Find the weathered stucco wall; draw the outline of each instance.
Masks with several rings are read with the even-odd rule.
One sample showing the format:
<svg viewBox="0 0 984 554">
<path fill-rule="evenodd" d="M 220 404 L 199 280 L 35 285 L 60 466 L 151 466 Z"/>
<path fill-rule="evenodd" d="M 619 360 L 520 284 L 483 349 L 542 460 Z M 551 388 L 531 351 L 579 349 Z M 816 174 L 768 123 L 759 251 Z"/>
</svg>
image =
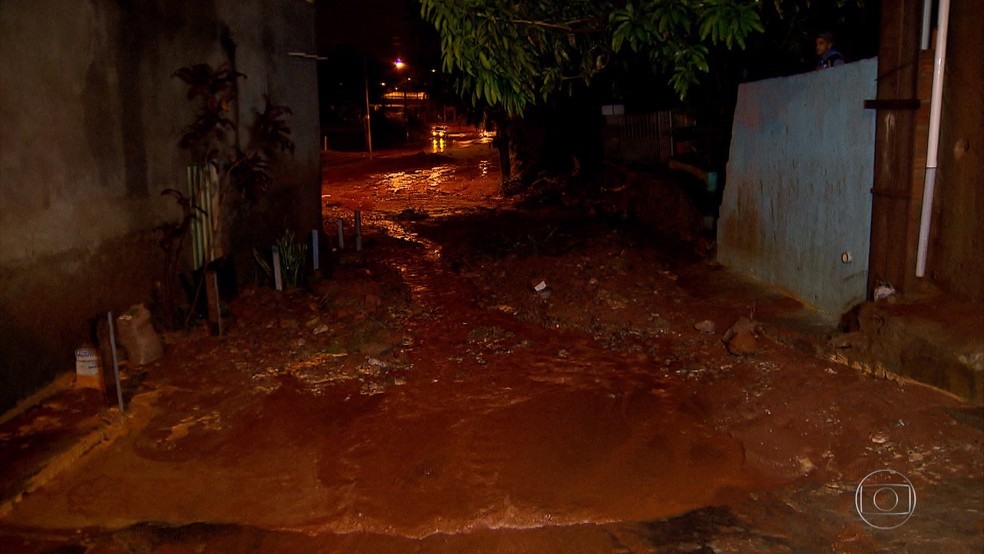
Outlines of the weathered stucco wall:
<svg viewBox="0 0 984 554">
<path fill-rule="evenodd" d="M 720 214 L 717 258 L 724 264 L 786 290 L 833 320 L 865 298 L 870 227 L 870 191 L 873 173 L 874 113 L 863 108 L 863 100 L 875 97 L 877 61 L 866 60 L 834 69 L 740 85 L 726 183 Z M 845 251 L 852 255 L 849 264 L 841 261 Z"/>
<path fill-rule="evenodd" d="M 928 276 L 945 289 L 975 302 L 984 302 L 984 91 L 984 40 L 981 24 L 984 19 L 984 3 L 977 0 L 953 0 L 951 6 L 940 137 L 932 232 L 930 242 Z"/>
<path fill-rule="evenodd" d="M 73 349 L 90 336 L 90 320 L 109 310 L 118 311 L 136 302 L 148 302 L 155 282 L 162 278 L 163 257 L 152 230 L 163 222 L 178 220 L 180 212 L 173 200 L 159 196 L 164 188 L 186 189 L 184 169 L 191 159 L 176 145 L 181 129 L 193 118 L 194 106 L 186 99 L 184 84 L 171 76 L 176 68 L 204 61 L 216 66 L 226 61 L 220 42 L 224 27 L 237 48 L 238 69 L 249 76 L 241 83 L 242 113 L 263 108 L 263 94 L 295 110 L 290 122 L 298 151 L 278 167 L 273 206 L 288 211 L 259 219 L 294 222 L 302 229 L 320 224 L 316 71 L 312 61 L 287 57 L 288 51 L 314 51 L 313 6 L 301 0 L 258 0 L 230 3 L 201 0 L 162 0 L 142 2 L 81 2 L 70 0 L 5 0 L 0 6 L 0 332 L 0 410 L 61 372 L 74 369 Z"/>
</svg>

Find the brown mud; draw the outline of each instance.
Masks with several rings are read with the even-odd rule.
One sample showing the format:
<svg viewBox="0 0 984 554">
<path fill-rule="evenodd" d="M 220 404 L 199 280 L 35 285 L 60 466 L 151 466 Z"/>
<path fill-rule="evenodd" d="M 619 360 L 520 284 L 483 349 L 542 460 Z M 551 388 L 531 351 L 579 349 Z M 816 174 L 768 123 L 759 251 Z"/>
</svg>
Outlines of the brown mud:
<svg viewBox="0 0 984 554">
<path fill-rule="evenodd" d="M 168 336 L 167 357 L 127 376 L 138 382 L 121 438 L 92 451 L 66 471 L 16 504 L 0 522 L 0 551 L 157 552 L 213 551 L 318 552 L 350 551 L 547 552 L 979 552 L 984 541 L 982 431 L 957 423 L 946 411 L 963 407 L 958 401 L 925 387 L 878 378 L 804 354 L 759 336 L 753 356 L 731 356 L 720 337 L 737 318 L 801 309 L 780 295 L 750 305 L 737 282 L 728 296 L 706 289 L 734 279 L 708 260 L 673 258 L 645 229 L 604 208 L 618 201 L 562 199 L 556 206 L 524 211 L 499 193 L 495 153 L 478 144 L 470 149 L 372 161 L 326 161 L 324 199 L 326 235 L 334 238 L 336 219 L 345 220 L 347 248 L 333 254 L 331 271 L 305 288 L 281 292 L 250 286 L 230 306 L 233 317 L 227 336 L 211 338 L 204 330 Z M 855 512 L 855 488 L 869 472 L 888 467 L 906 476 L 918 494 L 918 507 L 906 524 L 888 531 L 868 526 Z M 352 211 L 364 213 L 364 251 L 353 252 Z"/>
</svg>

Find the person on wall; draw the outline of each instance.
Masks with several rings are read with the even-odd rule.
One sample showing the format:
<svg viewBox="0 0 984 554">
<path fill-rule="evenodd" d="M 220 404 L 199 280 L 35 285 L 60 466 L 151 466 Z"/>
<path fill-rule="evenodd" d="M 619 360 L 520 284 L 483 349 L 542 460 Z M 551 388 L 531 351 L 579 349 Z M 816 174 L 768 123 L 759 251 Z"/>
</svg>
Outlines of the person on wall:
<svg viewBox="0 0 984 554">
<path fill-rule="evenodd" d="M 828 31 L 824 31 L 817 34 L 815 41 L 816 52 L 818 59 L 816 70 L 828 69 L 845 63 L 845 59 L 842 53 L 835 48 L 833 34 Z"/>
</svg>

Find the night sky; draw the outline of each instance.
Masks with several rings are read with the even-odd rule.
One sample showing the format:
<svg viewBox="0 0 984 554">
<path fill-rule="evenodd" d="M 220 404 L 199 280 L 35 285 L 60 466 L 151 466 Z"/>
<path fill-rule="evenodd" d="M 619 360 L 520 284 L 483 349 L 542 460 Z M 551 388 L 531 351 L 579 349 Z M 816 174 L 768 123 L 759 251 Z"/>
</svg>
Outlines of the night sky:
<svg viewBox="0 0 984 554">
<path fill-rule="evenodd" d="M 398 57 L 409 57 L 418 53 L 421 35 L 434 34 L 419 17 L 419 5 L 414 0 L 318 0 L 317 5 L 317 25 L 319 52 L 328 53 L 342 48 L 356 50 L 375 58 L 388 60 Z"/>
</svg>

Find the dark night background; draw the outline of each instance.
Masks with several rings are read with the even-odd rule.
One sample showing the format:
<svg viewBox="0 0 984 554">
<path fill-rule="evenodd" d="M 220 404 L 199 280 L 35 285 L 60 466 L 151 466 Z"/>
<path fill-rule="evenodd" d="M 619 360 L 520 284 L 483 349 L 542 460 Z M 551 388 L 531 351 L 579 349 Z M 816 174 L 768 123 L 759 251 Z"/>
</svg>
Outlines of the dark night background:
<svg viewBox="0 0 984 554">
<path fill-rule="evenodd" d="M 548 124 L 597 117 L 597 107 L 602 104 L 624 104 L 628 113 L 683 107 L 697 117 L 706 165 L 721 165 L 726 161 L 732 113 L 739 83 L 812 70 L 815 63 L 813 37 L 819 30 L 832 30 L 837 38 L 837 47 L 850 61 L 876 56 L 878 48 L 878 16 L 881 4 L 877 0 L 841 6 L 834 0 L 809 2 L 782 2 L 783 18 L 778 17 L 774 3 L 767 2 L 761 15 L 767 32 L 754 35 L 744 51 L 729 51 L 719 47 L 710 52 L 711 73 L 703 76 L 700 84 L 683 103 L 668 86 L 666 76 L 654 72 L 648 60 L 629 57 L 618 59 L 590 87 L 575 88 L 573 99 L 558 98 L 547 106 L 533 109 L 526 118 Z M 377 105 L 395 80 L 411 76 L 415 90 L 426 90 L 434 102 L 459 105 L 452 78 L 441 73 L 439 41 L 435 29 L 421 18 L 417 0 L 365 0 L 361 1 L 319 0 L 317 6 L 318 54 L 325 58 L 319 65 L 322 128 L 331 148 L 349 150 L 364 149 L 363 119 L 367 84 L 371 104 Z M 398 145 L 404 137 L 402 126 L 373 113 L 373 143 L 380 148 Z M 398 57 L 408 64 L 399 77 L 392 64 Z M 559 135 L 571 136 L 566 128 Z M 469 106 L 459 106 L 464 114 Z"/>
</svg>

